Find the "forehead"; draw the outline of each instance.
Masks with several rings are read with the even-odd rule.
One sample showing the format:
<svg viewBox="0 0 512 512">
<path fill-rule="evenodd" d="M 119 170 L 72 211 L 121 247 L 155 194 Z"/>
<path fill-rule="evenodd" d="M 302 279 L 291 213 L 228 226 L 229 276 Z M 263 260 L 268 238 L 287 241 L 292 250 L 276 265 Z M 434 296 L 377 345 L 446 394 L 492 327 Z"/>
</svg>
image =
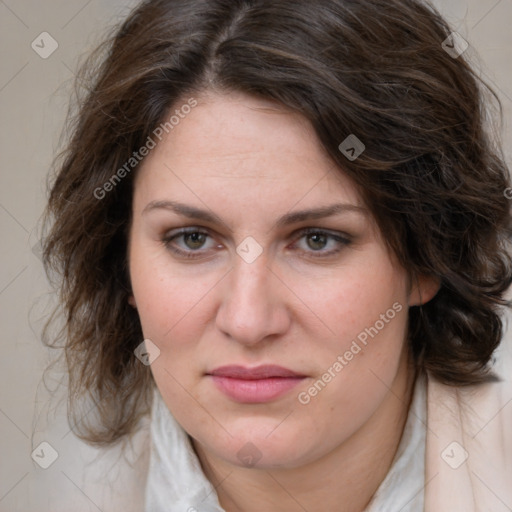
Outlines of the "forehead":
<svg viewBox="0 0 512 512">
<path fill-rule="evenodd" d="M 261 199 L 260 205 L 278 204 L 290 207 L 299 201 L 303 203 L 342 199 L 362 206 L 362 201 L 354 185 L 327 155 L 309 122 L 301 115 L 286 110 L 275 103 L 239 93 L 218 95 L 210 94 L 196 97 L 197 104 L 188 114 L 180 116 L 179 123 L 163 135 L 162 139 L 145 159 L 137 173 L 135 196 L 158 196 L 172 191 L 174 195 L 208 197 L 212 193 L 234 205 L 253 203 L 256 197 Z M 177 102 L 170 111 L 178 110 L 181 103 Z"/>
</svg>

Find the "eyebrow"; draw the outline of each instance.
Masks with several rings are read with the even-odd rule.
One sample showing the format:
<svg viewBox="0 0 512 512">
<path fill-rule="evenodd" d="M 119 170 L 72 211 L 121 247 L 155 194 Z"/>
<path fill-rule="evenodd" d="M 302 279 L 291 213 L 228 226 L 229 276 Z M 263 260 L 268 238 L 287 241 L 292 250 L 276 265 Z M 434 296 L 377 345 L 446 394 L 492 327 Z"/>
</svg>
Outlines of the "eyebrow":
<svg viewBox="0 0 512 512">
<path fill-rule="evenodd" d="M 367 215 L 368 211 L 365 207 L 344 203 L 338 203 L 330 205 L 297 211 L 288 213 L 279 218 L 276 223 L 276 227 L 284 227 L 288 225 L 305 221 L 319 219 L 345 213 L 357 213 Z M 225 224 L 220 217 L 213 212 L 174 201 L 164 200 L 149 202 L 142 211 L 142 215 L 154 210 L 163 209 L 168 210 L 185 217 L 212 223 Z"/>
</svg>

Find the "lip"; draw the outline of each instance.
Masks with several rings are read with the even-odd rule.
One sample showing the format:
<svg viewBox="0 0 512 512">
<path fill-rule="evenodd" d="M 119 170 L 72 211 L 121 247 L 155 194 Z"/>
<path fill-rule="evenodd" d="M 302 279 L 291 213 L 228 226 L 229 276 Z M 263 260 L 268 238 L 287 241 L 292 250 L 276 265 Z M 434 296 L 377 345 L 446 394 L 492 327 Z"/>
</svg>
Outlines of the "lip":
<svg viewBox="0 0 512 512">
<path fill-rule="evenodd" d="M 207 376 L 211 377 L 217 388 L 230 398 L 241 403 L 263 403 L 271 401 L 285 394 L 303 380 L 306 376 L 280 366 L 274 365 L 262 365 L 257 367 L 251 368 L 235 365 L 230 365 L 217 368 L 208 373 Z"/>
</svg>

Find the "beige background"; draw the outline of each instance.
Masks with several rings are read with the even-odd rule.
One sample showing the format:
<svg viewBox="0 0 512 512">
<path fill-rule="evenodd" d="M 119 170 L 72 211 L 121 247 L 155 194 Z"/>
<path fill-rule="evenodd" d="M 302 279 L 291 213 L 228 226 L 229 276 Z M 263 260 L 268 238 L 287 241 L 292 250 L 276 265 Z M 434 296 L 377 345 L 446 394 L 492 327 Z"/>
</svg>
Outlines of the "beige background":
<svg viewBox="0 0 512 512">
<path fill-rule="evenodd" d="M 49 511 L 68 510 L 71 503 L 74 511 L 115 510 L 104 504 L 97 506 L 102 484 L 94 490 L 83 471 L 83 461 L 96 453 L 73 437 L 64 419 L 62 406 L 47 413 L 48 392 L 41 381 L 42 372 L 52 354 L 40 344 L 38 332 L 44 313 L 42 306 L 48 288 L 37 253 L 37 223 L 45 202 L 45 180 L 54 152 L 57 147 L 78 57 L 97 43 L 107 27 L 117 22 L 134 2 L 118 0 L 51 0 L 44 2 L 33 0 L 0 0 L 0 23 L 2 66 L 0 72 L 1 154 L 0 187 L 0 225 L 2 240 L 0 255 L 0 320 L 2 329 L 0 423 L 0 511 Z M 505 110 L 504 141 L 509 166 L 512 161 L 511 135 L 512 125 L 512 0 L 438 0 L 436 4 L 459 33 L 471 44 L 467 53 L 485 78 L 492 83 L 499 94 Z M 56 460 L 46 471 L 33 462 L 30 452 L 43 441 L 49 442 L 59 454 Z M 41 32 L 48 32 L 58 43 L 58 49 L 46 59 L 41 58 L 30 46 Z M 47 383 L 50 391 L 60 376 L 55 374 Z"/>
</svg>

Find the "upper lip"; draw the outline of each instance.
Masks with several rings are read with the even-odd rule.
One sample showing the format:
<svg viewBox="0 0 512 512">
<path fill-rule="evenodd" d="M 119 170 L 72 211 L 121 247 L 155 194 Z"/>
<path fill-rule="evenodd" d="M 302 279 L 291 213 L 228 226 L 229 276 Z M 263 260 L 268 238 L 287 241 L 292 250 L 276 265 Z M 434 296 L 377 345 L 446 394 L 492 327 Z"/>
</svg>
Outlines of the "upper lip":
<svg viewBox="0 0 512 512">
<path fill-rule="evenodd" d="M 280 378 L 303 377 L 305 376 L 286 368 L 276 365 L 263 365 L 252 368 L 245 367 L 237 365 L 228 365 L 219 367 L 209 372 L 208 375 L 225 377 L 248 380 L 252 380 L 282 377 Z"/>
</svg>

